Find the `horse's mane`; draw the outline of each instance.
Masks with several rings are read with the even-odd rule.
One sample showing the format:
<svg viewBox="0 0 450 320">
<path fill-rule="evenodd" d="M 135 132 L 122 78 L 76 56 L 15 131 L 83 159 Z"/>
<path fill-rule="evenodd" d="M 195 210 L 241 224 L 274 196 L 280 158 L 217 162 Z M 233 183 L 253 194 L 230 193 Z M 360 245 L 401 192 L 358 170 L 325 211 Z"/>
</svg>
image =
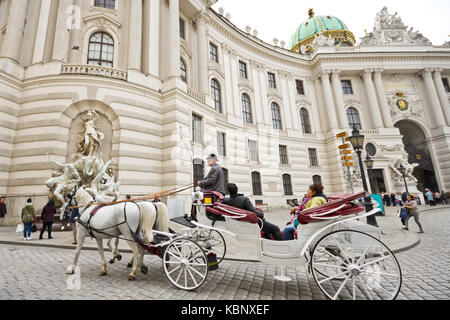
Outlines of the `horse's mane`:
<svg viewBox="0 0 450 320">
<path fill-rule="evenodd" d="M 94 202 L 94 200 L 90 194 L 84 189 L 83 188 L 79 188 L 76 193 L 75 196 L 77 199 L 78 197 L 77 202 L 81 204 L 86 204 Z"/>
</svg>

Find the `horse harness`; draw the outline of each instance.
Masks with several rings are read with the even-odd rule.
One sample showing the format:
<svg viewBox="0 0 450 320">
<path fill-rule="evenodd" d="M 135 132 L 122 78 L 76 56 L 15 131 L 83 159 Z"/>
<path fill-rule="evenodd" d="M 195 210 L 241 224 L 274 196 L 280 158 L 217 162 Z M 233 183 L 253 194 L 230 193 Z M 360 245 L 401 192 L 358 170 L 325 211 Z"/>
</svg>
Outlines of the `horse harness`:
<svg viewBox="0 0 450 320">
<path fill-rule="evenodd" d="M 126 210 L 127 202 L 125 202 L 124 207 L 124 221 L 113 226 L 103 229 L 98 229 L 91 227 L 91 220 L 100 209 L 108 205 L 99 205 L 95 207 L 89 211 L 89 218 L 87 222 L 83 222 L 81 219 L 82 215 L 87 211 L 87 209 L 91 207 L 91 205 L 86 206 L 80 213 L 79 218 L 75 221 L 87 229 L 91 239 L 95 239 L 94 232 L 98 233 L 114 238 L 127 241 L 132 241 L 132 240 L 117 236 L 106 233 L 105 230 L 112 229 L 121 226 L 119 225 L 127 224 L 127 217 Z M 131 234 L 135 241 L 140 239 L 130 227 L 128 226 Z M 130 202 L 137 206 L 140 213 L 140 208 L 136 202 Z M 158 216 L 158 209 L 156 205 L 155 207 L 156 212 Z M 77 206 L 78 204 L 76 199 L 74 199 Z M 141 228 L 139 224 L 138 229 Z"/>
</svg>

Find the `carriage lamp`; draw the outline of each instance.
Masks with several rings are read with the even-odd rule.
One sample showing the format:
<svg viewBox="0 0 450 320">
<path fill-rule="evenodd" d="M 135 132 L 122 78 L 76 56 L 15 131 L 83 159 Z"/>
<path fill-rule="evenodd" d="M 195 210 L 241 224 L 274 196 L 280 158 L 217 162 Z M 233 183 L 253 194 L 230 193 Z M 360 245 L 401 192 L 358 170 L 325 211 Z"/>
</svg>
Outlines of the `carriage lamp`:
<svg viewBox="0 0 450 320">
<path fill-rule="evenodd" d="M 374 161 L 368 154 L 365 161 L 364 161 L 368 170 L 372 170 L 374 165 Z"/>
<path fill-rule="evenodd" d="M 373 210 L 372 199 L 369 193 L 365 175 L 361 153 L 364 145 L 365 136 L 360 134 L 359 130 L 354 125 L 353 129 L 352 134 L 353 135 L 348 138 L 358 157 L 358 161 L 361 173 L 361 177 L 363 185 L 364 190 L 366 193 L 364 200 L 364 204 L 366 212 L 369 212 Z M 367 224 L 378 227 L 375 215 L 367 216 Z M 371 163 L 365 163 L 373 166 L 373 159 Z"/>
<path fill-rule="evenodd" d="M 405 187 L 406 193 L 409 194 L 408 185 L 407 187 L 406 178 L 406 169 L 401 163 L 398 169 L 400 172 L 403 178 Z"/>
</svg>

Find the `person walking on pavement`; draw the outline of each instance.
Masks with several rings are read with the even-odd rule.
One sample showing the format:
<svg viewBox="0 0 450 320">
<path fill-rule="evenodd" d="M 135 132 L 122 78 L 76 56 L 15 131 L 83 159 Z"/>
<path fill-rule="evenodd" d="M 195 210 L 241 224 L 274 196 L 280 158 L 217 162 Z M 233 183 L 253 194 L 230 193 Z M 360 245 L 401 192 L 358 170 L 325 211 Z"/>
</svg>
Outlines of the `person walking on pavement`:
<svg viewBox="0 0 450 320">
<path fill-rule="evenodd" d="M 433 193 L 429 190 L 431 189 L 426 189 L 426 191 L 425 195 L 430 206 L 434 206 L 435 205 L 435 201 L 433 195 Z"/>
<path fill-rule="evenodd" d="M 408 211 L 408 215 L 405 221 L 405 225 L 404 230 L 409 230 L 408 225 L 409 219 L 414 216 L 414 219 L 420 230 L 419 233 L 424 233 L 422 226 L 419 220 L 419 211 L 417 203 L 414 199 L 414 195 L 408 195 L 407 200 L 407 201 L 403 207 L 407 209 Z"/>
<path fill-rule="evenodd" d="M 394 193 L 392 192 L 391 191 L 390 200 L 391 198 L 391 202 L 395 208 L 396 205 L 396 198 Z"/>
<path fill-rule="evenodd" d="M 441 201 L 442 205 L 447 204 L 448 204 L 448 198 L 447 194 L 443 191 L 442 190 L 441 197 Z"/>
<path fill-rule="evenodd" d="M 202 181 L 197 181 L 197 185 L 201 187 L 203 191 L 217 191 L 221 193 L 224 197 L 226 193 L 225 191 L 224 176 L 222 169 L 218 163 L 218 157 L 214 154 L 212 154 L 207 157 L 208 164 L 211 168 L 211 169 L 206 178 Z"/>
<path fill-rule="evenodd" d="M 54 204 L 54 200 L 50 199 L 49 201 L 44 207 L 42 211 L 41 218 L 43 222 L 43 226 L 41 230 L 39 239 L 42 240 L 45 229 L 47 229 L 48 235 L 48 239 L 53 239 L 51 235 L 52 227 L 53 224 L 55 220 L 56 208 Z"/>
<path fill-rule="evenodd" d="M 5 217 L 7 213 L 7 208 L 5 202 L 4 204 L 5 198 L 3 195 L 1 198 L 0 196 L 0 219 Z"/>
<path fill-rule="evenodd" d="M 36 216 L 36 212 L 34 207 L 32 204 L 32 199 L 30 198 L 28 199 L 27 200 L 27 205 L 22 209 L 21 218 L 22 222 L 24 225 L 24 240 L 32 240 L 31 235 L 31 230 L 32 224 L 35 220 Z"/>
<path fill-rule="evenodd" d="M 386 206 L 390 206 L 391 204 L 391 200 L 389 194 L 386 192 L 383 197 L 384 201 Z"/>
</svg>

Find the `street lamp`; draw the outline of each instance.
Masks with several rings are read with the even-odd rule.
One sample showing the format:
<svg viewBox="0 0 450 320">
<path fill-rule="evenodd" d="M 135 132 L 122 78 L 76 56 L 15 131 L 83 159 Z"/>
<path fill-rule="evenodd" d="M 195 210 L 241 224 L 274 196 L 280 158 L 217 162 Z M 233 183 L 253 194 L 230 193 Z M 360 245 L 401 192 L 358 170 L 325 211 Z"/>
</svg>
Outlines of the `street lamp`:
<svg viewBox="0 0 450 320">
<path fill-rule="evenodd" d="M 366 160 L 363 162 L 366 164 L 367 172 L 369 180 L 369 182 L 371 181 L 370 176 L 370 172 L 368 171 L 373 169 L 374 161 L 367 153 Z M 372 191 L 373 193 L 373 190 Z"/>
<path fill-rule="evenodd" d="M 360 168 L 364 191 L 367 193 L 364 199 L 366 212 L 373 210 L 372 199 L 368 193 L 368 188 L 361 155 L 362 154 L 362 150 L 364 146 L 364 142 L 365 136 L 360 134 L 359 130 L 354 125 L 353 129 L 352 134 L 349 138 L 349 140 L 357 154 Z M 375 215 L 367 216 L 367 223 L 372 226 L 379 227 L 376 220 Z M 371 164 L 373 167 L 373 159 Z M 369 163 L 370 166 L 370 160 Z"/>
<path fill-rule="evenodd" d="M 401 163 L 399 169 L 399 170 L 402 175 L 404 182 L 407 195 L 409 195 L 409 193 L 406 181 L 406 169 Z"/>
</svg>

